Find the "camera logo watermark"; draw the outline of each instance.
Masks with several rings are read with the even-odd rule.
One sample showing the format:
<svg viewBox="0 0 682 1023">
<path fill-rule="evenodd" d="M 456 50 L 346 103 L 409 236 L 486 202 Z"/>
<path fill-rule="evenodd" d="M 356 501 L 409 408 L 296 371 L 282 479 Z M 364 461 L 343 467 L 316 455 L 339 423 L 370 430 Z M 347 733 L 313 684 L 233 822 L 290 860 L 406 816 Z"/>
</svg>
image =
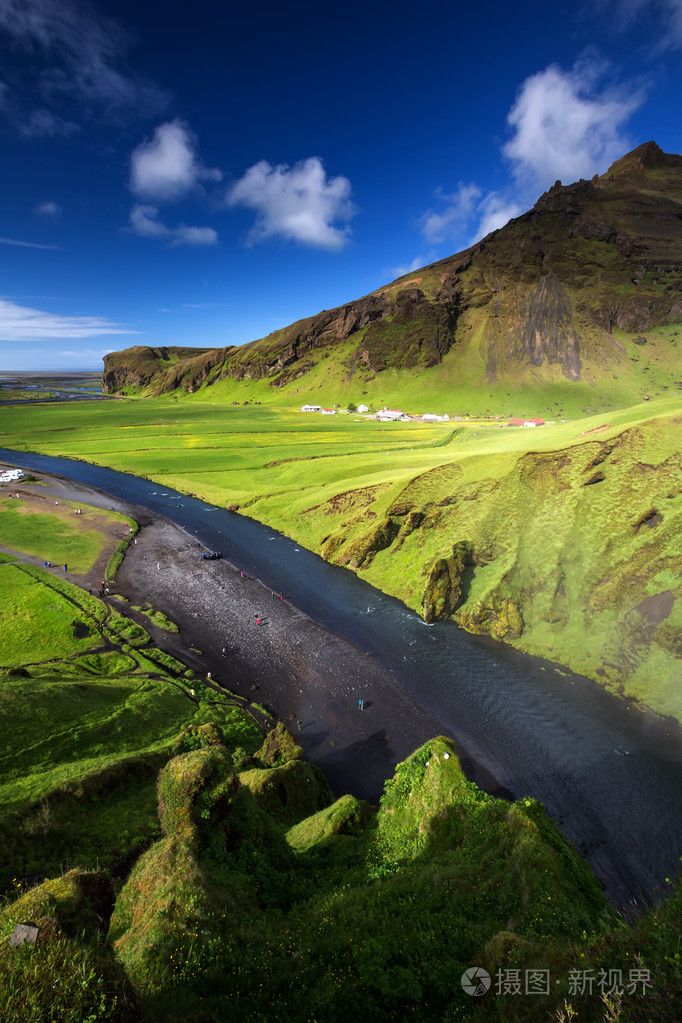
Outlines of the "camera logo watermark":
<svg viewBox="0 0 682 1023">
<path fill-rule="evenodd" d="M 480 967 L 471 967 L 464 972 L 461 978 L 461 984 L 464 991 L 468 994 L 475 997 L 479 997 L 485 994 L 490 989 L 491 983 L 491 978 L 489 973 L 484 969 Z"/>
</svg>

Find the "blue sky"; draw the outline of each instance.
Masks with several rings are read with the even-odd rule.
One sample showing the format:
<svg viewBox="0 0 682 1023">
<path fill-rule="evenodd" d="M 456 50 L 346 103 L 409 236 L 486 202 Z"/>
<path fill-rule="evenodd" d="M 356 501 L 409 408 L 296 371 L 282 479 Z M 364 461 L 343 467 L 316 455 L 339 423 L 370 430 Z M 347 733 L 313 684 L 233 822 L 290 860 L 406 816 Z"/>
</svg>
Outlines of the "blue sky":
<svg viewBox="0 0 682 1023">
<path fill-rule="evenodd" d="M 528 208 L 558 177 L 565 182 L 603 172 L 615 158 L 652 138 L 667 152 L 681 153 L 682 0 L 604 0 L 471 4 L 420 3 L 264 4 L 252 7 L 196 0 L 192 5 L 68 0 L 0 0 L 0 369 L 100 369 L 103 353 L 137 344 L 212 346 L 245 343 L 299 318 L 359 297 L 404 272 L 451 254 Z"/>
</svg>

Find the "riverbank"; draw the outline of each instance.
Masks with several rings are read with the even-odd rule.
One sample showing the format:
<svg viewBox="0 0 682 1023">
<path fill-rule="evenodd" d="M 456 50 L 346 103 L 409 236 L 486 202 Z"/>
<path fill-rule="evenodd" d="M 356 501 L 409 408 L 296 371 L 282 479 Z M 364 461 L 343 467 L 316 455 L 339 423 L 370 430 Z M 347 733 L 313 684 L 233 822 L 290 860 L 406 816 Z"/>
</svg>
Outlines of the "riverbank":
<svg viewBox="0 0 682 1023">
<path fill-rule="evenodd" d="M 348 792 L 377 804 L 386 779 L 394 774 L 395 766 L 427 740 L 448 730 L 408 695 L 393 674 L 369 655 L 320 626 L 290 603 L 286 593 L 275 592 L 223 559 L 207 560 L 200 556 L 207 550 L 183 528 L 136 506 L 118 501 L 91 488 L 55 477 L 44 476 L 41 493 L 49 492 L 57 500 L 71 500 L 114 509 L 130 515 L 141 525 L 135 544 L 130 545 L 111 592 L 125 597 L 132 605 L 149 603 L 179 625 L 179 634 L 165 633 L 161 646 L 201 675 L 260 705 L 285 724 L 302 747 L 307 760 L 322 768 L 336 796 Z M 499 795 L 508 795 L 485 768 L 468 757 L 462 757 L 468 774 L 480 787 Z M 99 566 L 89 575 L 72 579 L 93 592 L 100 584 L 102 570 Z"/>
</svg>

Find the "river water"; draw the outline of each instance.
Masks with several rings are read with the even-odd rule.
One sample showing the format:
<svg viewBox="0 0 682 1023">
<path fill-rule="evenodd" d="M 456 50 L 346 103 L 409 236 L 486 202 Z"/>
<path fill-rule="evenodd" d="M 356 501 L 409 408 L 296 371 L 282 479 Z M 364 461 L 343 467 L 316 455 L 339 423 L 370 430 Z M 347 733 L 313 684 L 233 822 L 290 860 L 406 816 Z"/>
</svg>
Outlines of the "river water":
<svg viewBox="0 0 682 1023">
<path fill-rule="evenodd" d="M 643 712 L 605 692 L 597 683 L 483 637 L 471 636 L 447 621 L 429 626 L 397 600 L 381 593 L 349 571 L 327 563 L 269 527 L 139 478 L 82 462 L 0 449 L 0 460 L 34 470 L 58 474 L 164 516 L 194 533 L 210 549 L 222 551 L 227 559 L 274 590 L 285 590 L 289 601 L 322 626 L 371 653 L 395 674 L 396 680 L 454 736 L 464 753 L 485 767 L 516 799 L 527 794 L 541 800 L 567 836 L 592 865 L 615 905 L 624 907 L 641 898 L 648 899 L 666 891 L 665 877 L 676 878 L 682 849 L 682 732 L 676 722 Z"/>
</svg>

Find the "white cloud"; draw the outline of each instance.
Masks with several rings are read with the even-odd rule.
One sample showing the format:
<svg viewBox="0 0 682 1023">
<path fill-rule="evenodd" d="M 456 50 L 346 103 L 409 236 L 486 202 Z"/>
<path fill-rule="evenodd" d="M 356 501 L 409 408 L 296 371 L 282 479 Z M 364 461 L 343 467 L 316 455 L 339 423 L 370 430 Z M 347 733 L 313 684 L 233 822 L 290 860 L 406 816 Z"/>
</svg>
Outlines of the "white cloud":
<svg viewBox="0 0 682 1023">
<path fill-rule="evenodd" d="M 658 38 L 658 51 L 682 49 L 682 0 L 643 0 L 598 0 L 598 7 L 615 8 L 617 13 L 616 26 L 622 30 L 629 29 L 638 18 L 646 19 L 647 28 L 654 31 Z"/>
<path fill-rule="evenodd" d="M 132 231 L 140 237 L 163 239 L 172 247 L 183 245 L 199 246 L 214 245 L 218 240 L 217 232 L 213 228 L 181 225 L 175 228 L 170 228 L 157 219 L 158 213 L 158 208 L 150 205 L 137 204 L 131 209 L 130 218 L 130 226 Z"/>
<path fill-rule="evenodd" d="M 337 251 L 347 243 L 350 233 L 349 226 L 335 226 L 335 222 L 349 220 L 357 210 L 351 199 L 351 183 L 343 175 L 328 180 L 322 161 L 316 156 L 296 163 L 293 167 L 283 164 L 275 166 L 264 160 L 251 167 L 240 180 L 231 185 L 226 194 L 226 204 L 231 207 L 242 206 L 256 211 L 256 221 L 248 235 L 248 244 L 254 244 L 272 237 L 281 237 L 314 247 Z"/>
<path fill-rule="evenodd" d="M 55 338 L 86 338 L 111 334 L 135 334 L 137 331 L 127 329 L 102 317 L 61 316 L 28 307 L 20 306 L 12 302 L 0 299 L 0 341 L 31 341 Z"/>
<path fill-rule="evenodd" d="M 571 70 L 565 71 L 554 64 L 524 80 L 507 120 L 514 134 L 503 148 L 503 153 L 511 162 L 515 176 L 520 185 L 544 190 L 557 179 L 569 182 L 605 171 L 610 164 L 627 151 L 631 144 L 623 132 L 623 125 L 644 100 L 643 91 L 609 86 L 599 92 L 598 85 L 608 69 L 605 63 L 591 56 L 577 62 Z"/>
<path fill-rule="evenodd" d="M 71 134 L 78 127 L 46 108 L 59 104 L 65 97 L 75 99 L 87 108 L 96 106 L 110 113 L 124 111 L 138 115 L 159 111 L 166 104 L 166 96 L 158 86 L 135 75 L 126 65 L 125 59 L 133 41 L 129 33 L 112 19 L 104 18 L 85 0 L 0 0 L 0 31 L 11 39 L 13 47 L 4 47 L 4 64 L 11 69 L 13 89 L 6 99 L 6 110 L 25 135 Z M 31 60 L 17 59 L 14 54 L 22 50 Z M 32 109 L 38 96 L 43 100 L 39 109 Z"/>
<path fill-rule="evenodd" d="M 34 214 L 51 219 L 58 219 L 61 215 L 63 211 L 61 205 L 54 201 L 45 201 L 35 206 L 33 210 Z"/>
<path fill-rule="evenodd" d="M 481 190 L 476 184 L 465 184 L 460 181 L 457 191 L 450 195 L 446 194 L 439 190 L 437 195 L 449 204 L 440 212 L 430 209 L 421 217 L 421 229 L 424 236 L 430 243 L 440 243 L 458 235 L 471 217 L 481 196 Z"/>
<path fill-rule="evenodd" d="M 429 209 L 421 218 L 421 230 L 425 238 L 433 244 L 449 242 L 462 247 L 468 247 L 492 231 L 502 227 L 513 217 L 519 215 L 523 210 L 522 205 L 511 196 L 506 196 L 501 193 L 491 192 L 484 195 L 480 187 L 474 184 L 466 184 L 460 183 L 457 192 L 450 195 L 440 192 L 439 196 L 448 203 L 441 212 Z M 473 223 L 477 225 L 472 235 Z"/>
<path fill-rule="evenodd" d="M 58 250 L 62 247 L 53 245 L 35 243 L 1 237 L 0 238 L 0 244 L 4 244 L 12 246 L 50 250 Z"/>
<path fill-rule="evenodd" d="M 18 126 L 19 133 L 26 138 L 41 138 L 68 137 L 80 131 L 80 127 L 76 123 L 67 120 L 41 107 L 20 119 Z"/>
<path fill-rule="evenodd" d="M 86 358 L 102 358 L 106 355 L 116 351 L 116 349 L 107 349 L 95 350 L 87 349 L 62 351 L 58 353 L 60 357 L 81 359 Z"/>
<path fill-rule="evenodd" d="M 661 49 L 682 49 L 682 0 L 662 0 L 661 5 L 663 12 L 664 31 L 659 44 Z M 650 3 L 644 4 L 644 0 L 639 0 L 639 5 L 647 15 L 650 11 Z"/>
<path fill-rule="evenodd" d="M 416 270 L 422 267 L 426 264 L 426 260 L 422 256 L 417 256 L 408 264 L 395 266 L 386 268 L 385 272 L 385 276 L 390 276 L 393 280 L 411 273 Z"/>
<path fill-rule="evenodd" d="M 466 247 L 499 228 L 531 206 L 538 196 L 559 178 L 567 183 L 605 171 L 612 162 L 632 147 L 624 132 L 625 123 L 644 100 L 643 88 L 610 86 L 599 88 L 608 71 L 608 65 L 593 54 L 587 54 L 566 72 L 554 64 L 527 78 L 522 84 L 507 119 L 514 134 L 501 149 L 512 168 L 514 181 L 508 188 L 485 193 L 476 183 L 460 183 L 454 194 L 436 193 L 446 203 L 442 209 L 428 209 L 420 220 L 422 235 L 432 244 L 448 242 Z M 682 9 L 682 0 L 675 1 Z"/>
<path fill-rule="evenodd" d="M 486 195 L 477 206 L 477 211 L 480 216 L 480 220 L 472 238 L 470 244 L 474 243 L 488 234 L 506 225 L 510 219 L 520 215 L 523 211 L 523 206 L 513 199 L 492 191 Z"/>
<path fill-rule="evenodd" d="M 222 177 L 220 170 L 205 168 L 196 155 L 196 138 L 185 123 L 178 119 L 156 127 L 152 140 L 141 143 L 131 154 L 130 190 L 140 198 L 171 202 L 179 199 L 198 185 L 201 180 L 219 181 Z"/>
</svg>

